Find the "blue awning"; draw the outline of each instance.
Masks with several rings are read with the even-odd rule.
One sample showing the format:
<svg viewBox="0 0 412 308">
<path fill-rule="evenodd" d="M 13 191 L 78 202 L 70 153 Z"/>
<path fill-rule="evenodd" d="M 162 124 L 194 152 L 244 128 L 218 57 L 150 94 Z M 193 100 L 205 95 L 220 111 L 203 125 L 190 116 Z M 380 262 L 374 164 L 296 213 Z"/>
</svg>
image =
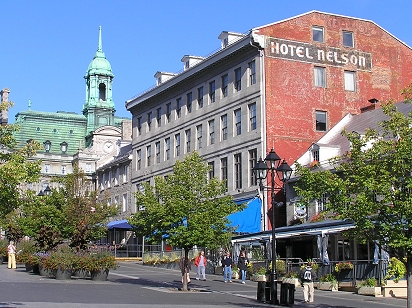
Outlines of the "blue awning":
<svg viewBox="0 0 412 308">
<path fill-rule="evenodd" d="M 261 213 L 262 201 L 258 196 L 253 198 L 235 200 L 237 204 L 247 203 L 246 208 L 240 212 L 234 213 L 228 216 L 230 222 L 229 226 L 233 227 L 237 227 L 235 233 L 255 233 L 261 231 Z"/>
<path fill-rule="evenodd" d="M 108 223 L 107 226 L 109 230 L 116 229 L 131 230 L 132 228 L 132 226 L 126 221 L 128 220 L 120 220 L 118 221 L 113 221 Z"/>
</svg>

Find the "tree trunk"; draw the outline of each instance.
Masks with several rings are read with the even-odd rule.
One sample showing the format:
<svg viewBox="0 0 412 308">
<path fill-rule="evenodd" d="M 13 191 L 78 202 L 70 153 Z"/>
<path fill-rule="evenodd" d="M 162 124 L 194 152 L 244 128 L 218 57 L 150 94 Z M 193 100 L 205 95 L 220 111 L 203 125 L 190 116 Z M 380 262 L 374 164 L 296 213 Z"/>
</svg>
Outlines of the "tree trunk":
<svg viewBox="0 0 412 308">
<path fill-rule="evenodd" d="M 409 256 L 407 259 L 406 266 L 407 274 L 407 308 L 412 308 L 412 257 Z"/>
<path fill-rule="evenodd" d="M 187 278 L 189 271 L 189 260 L 188 258 L 189 250 L 188 248 L 184 248 L 184 261 L 183 266 L 184 266 L 182 270 L 183 278 L 183 283 L 182 290 L 184 291 L 188 291 L 188 282 Z"/>
</svg>

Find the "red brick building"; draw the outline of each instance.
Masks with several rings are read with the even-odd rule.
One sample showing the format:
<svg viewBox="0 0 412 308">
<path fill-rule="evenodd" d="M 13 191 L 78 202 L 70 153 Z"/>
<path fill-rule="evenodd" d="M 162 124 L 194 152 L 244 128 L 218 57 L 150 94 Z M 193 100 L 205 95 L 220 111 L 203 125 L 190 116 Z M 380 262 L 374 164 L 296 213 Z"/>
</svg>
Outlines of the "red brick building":
<svg viewBox="0 0 412 308">
<path fill-rule="evenodd" d="M 313 141 L 317 140 L 347 113 L 359 113 L 361 108 L 371 104 L 367 101 L 374 98 L 384 102 L 392 98 L 396 101 L 401 100 L 400 91 L 412 81 L 412 49 L 372 21 L 313 11 L 308 13 L 253 29 L 253 33 L 265 36 L 264 59 L 267 138 L 267 152 L 274 146 L 276 152 L 290 163 L 306 151 Z"/>
<path fill-rule="evenodd" d="M 185 55 L 182 59 L 184 70 L 175 74 L 159 70 L 155 75 L 156 86 L 126 101 L 126 108 L 132 113 L 133 135 L 132 191 L 138 191 L 141 182 L 153 182 L 153 176 L 164 176 L 170 173 L 176 161 L 195 150 L 208 162 L 211 171 L 209 175 L 226 181 L 227 192 L 237 200 L 253 200 L 260 188 L 253 169 L 258 159 L 265 156 L 272 148 L 291 165 L 296 160 L 348 113 L 359 113 L 361 108 L 370 106 L 369 100 L 374 99 L 383 102 L 391 98 L 400 99 L 400 91 L 412 81 L 412 49 L 373 22 L 360 19 L 313 11 L 296 17 L 252 29 L 246 34 L 223 31 L 218 37 L 221 41 L 221 49 L 205 57 Z M 261 220 L 261 229 L 268 229 L 271 203 L 270 193 L 265 199 L 266 191 L 259 196 L 262 200 L 261 212 L 254 216 L 257 221 Z M 284 206 L 276 210 L 276 226 L 286 225 L 286 211 Z M 285 196 L 281 192 L 279 202 Z"/>
</svg>

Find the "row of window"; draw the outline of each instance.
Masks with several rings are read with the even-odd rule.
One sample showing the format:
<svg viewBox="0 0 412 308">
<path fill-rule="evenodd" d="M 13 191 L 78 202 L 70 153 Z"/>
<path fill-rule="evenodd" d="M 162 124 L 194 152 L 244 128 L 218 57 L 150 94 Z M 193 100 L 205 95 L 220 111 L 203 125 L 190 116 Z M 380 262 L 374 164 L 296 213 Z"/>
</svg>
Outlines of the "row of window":
<svg viewBox="0 0 412 308">
<path fill-rule="evenodd" d="M 209 179 L 216 177 L 225 182 L 227 191 L 229 187 L 229 182 L 232 181 L 230 187 L 234 189 L 242 189 L 244 186 L 244 181 L 248 180 L 248 187 L 249 186 L 255 186 L 257 183 L 255 172 L 252 171 L 255 166 L 257 161 L 257 149 L 252 149 L 248 151 L 248 171 L 247 173 L 248 179 L 246 177 L 242 164 L 242 153 L 237 153 L 233 155 L 233 159 L 229 160 L 229 157 L 223 157 L 218 160 L 208 162 L 209 169 L 209 173 L 208 175 Z M 140 184 L 138 184 L 136 189 L 140 190 Z M 233 162 L 229 165 L 229 161 Z"/>
<path fill-rule="evenodd" d="M 53 133 L 55 134 L 59 132 L 55 127 L 52 131 L 52 133 Z M 40 132 L 43 130 L 39 127 L 37 127 L 36 130 L 36 132 Z M 73 129 L 70 129 L 68 133 L 71 135 L 74 133 Z"/>
<path fill-rule="evenodd" d="M 103 173 L 99 175 L 99 179 L 100 189 L 103 190 L 110 187 L 119 185 L 120 184 L 127 183 L 128 181 L 128 165 L 125 165 L 118 167 L 114 170 L 110 170 L 106 173 Z M 114 177 L 113 175 L 114 172 Z"/>
<path fill-rule="evenodd" d="M 342 33 L 342 42 L 343 46 L 347 47 L 354 48 L 354 39 L 353 32 L 343 30 Z M 324 43 L 324 36 L 325 38 L 324 32 L 324 28 L 319 26 L 313 26 L 312 29 L 312 37 L 313 41 L 318 42 Z"/>
<path fill-rule="evenodd" d="M 122 212 L 126 212 L 128 210 L 127 193 L 124 193 L 122 196 L 122 201 L 120 204 L 119 196 L 114 196 L 114 197 L 113 201 L 116 206 L 117 207 L 121 206 L 121 210 Z M 112 201 L 110 198 L 108 201 L 108 202 L 109 207 L 112 203 Z"/>
<path fill-rule="evenodd" d="M 172 155 L 175 157 L 179 157 L 182 153 L 182 147 L 184 147 L 183 152 L 185 153 L 189 153 L 195 149 L 198 150 L 204 147 L 204 131 L 203 124 L 200 124 L 195 127 L 195 143 L 193 147 L 192 130 L 191 128 L 185 130 L 183 136 L 179 133 L 175 134 L 173 140 L 174 153 L 172 153 L 172 141 L 170 137 L 165 138 L 163 142 L 163 162 L 171 159 Z M 216 130 L 215 118 L 207 121 L 207 128 L 206 145 L 212 145 L 216 143 L 216 133 L 218 133 L 220 141 L 224 141 L 228 139 L 229 135 L 228 115 L 226 114 L 220 116 L 219 123 L 220 127 Z M 237 136 L 242 134 L 242 113 L 241 108 L 234 110 L 232 117 L 233 128 L 232 129 L 232 135 Z M 256 103 L 252 103 L 248 105 L 248 130 L 252 131 L 257 129 L 257 124 Z M 156 141 L 154 145 L 154 163 L 157 164 L 161 162 L 161 141 Z M 145 157 L 146 157 L 146 167 L 150 167 L 153 161 L 152 145 L 147 145 Z M 140 170 L 142 167 L 142 150 L 138 149 L 136 152 L 136 170 Z M 184 139 L 182 144 L 182 138 Z"/>
<path fill-rule="evenodd" d="M 51 165 L 49 164 L 44 164 L 44 173 L 47 174 L 52 174 Z M 60 168 L 60 174 L 65 175 L 67 174 L 67 166 L 65 165 L 61 165 Z M 55 171 L 53 174 L 57 174 Z"/>
<path fill-rule="evenodd" d="M 175 101 L 173 108 L 171 102 L 165 104 L 166 112 L 164 118 L 164 123 L 169 123 L 172 119 L 172 111 L 175 110 L 174 119 L 178 119 L 182 117 L 183 102 L 183 98 L 179 97 Z M 156 124 L 159 128 L 162 124 L 163 107 L 158 107 L 155 112 L 151 111 L 147 113 L 146 120 L 147 127 L 146 131 L 150 131 L 152 128 L 154 115 L 156 118 Z M 234 76 L 233 91 L 238 93 L 242 88 L 242 68 L 241 67 L 234 69 Z M 229 94 L 229 75 L 227 74 L 221 76 L 220 90 L 221 98 L 226 98 Z M 209 104 L 216 102 L 216 96 L 217 92 L 216 87 L 216 81 L 214 80 L 209 82 L 207 96 Z M 248 81 L 249 85 L 256 84 L 256 72 L 255 61 L 248 63 L 247 73 L 248 71 Z M 197 96 L 196 101 L 198 110 L 203 108 L 204 106 L 205 91 L 203 86 L 197 88 Z M 186 95 L 185 106 L 186 104 L 186 114 L 190 114 L 194 110 L 193 102 L 194 104 L 193 92 L 188 92 Z M 142 132 L 143 118 L 138 116 L 136 125 L 137 129 L 137 135 L 141 135 Z"/>
<path fill-rule="evenodd" d="M 314 85 L 317 87 L 321 87 L 326 88 L 326 69 L 325 67 L 315 66 L 314 69 Z M 344 89 L 347 91 L 351 91 L 355 92 L 356 90 L 356 72 L 352 71 L 346 71 L 345 69 L 344 74 Z"/>
<path fill-rule="evenodd" d="M 45 152 L 50 152 L 52 147 L 52 143 L 48 140 L 43 143 L 43 144 Z M 68 148 L 68 146 L 67 142 L 64 142 L 60 143 L 60 149 L 62 153 L 66 153 Z"/>
<path fill-rule="evenodd" d="M 233 165 L 229 171 L 228 164 L 228 158 L 226 157 L 221 158 L 219 162 L 220 164 L 220 180 L 224 180 L 226 184 L 226 189 L 228 189 L 228 183 L 229 179 L 228 176 L 229 172 L 232 172 L 233 180 L 233 189 L 243 189 L 243 183 L 242 174 L 243 176 L 242 167 L 242 153 L 238 153 L 233 155 Z M 257 149 L 253 149 L 248 151 L 248 171 L 249 181 L 248 186 L 253 186 L 257 184 L 255 173 L 253 170 L 256 164 L 257 160 Z M 209 170 L 209 179 L 215 177 L 215 161 L 210 161 L 212 162 L 208 162 Z"/>
</svg>

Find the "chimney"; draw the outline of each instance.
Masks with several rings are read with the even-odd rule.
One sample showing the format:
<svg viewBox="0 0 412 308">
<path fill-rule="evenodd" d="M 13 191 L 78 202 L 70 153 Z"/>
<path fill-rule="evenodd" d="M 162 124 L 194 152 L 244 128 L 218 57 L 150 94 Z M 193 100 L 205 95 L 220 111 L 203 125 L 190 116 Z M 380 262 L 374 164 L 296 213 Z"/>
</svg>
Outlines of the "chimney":
<svg viewBox="0 0 412 308">
<path fill-rule="evenodd" d="M 379 101 L 378 99 L 374 98 L 368 100 L 371 104 L 368 106 L 367 106 L 360 108 L 362 114 L 363 113 L 369 111 L 374 110 L 376 109 L 376 105 Z"/>
<path fill-rule="evenodd" d="M 7 103 L 5 104 L 6 106 L 8 102 L 8 98 L 10 91 L 10 90 L 6 88 L 4 88 L 4 89 L 0 91 L 1 99 L 1 103 Z M 1 110 L 1 126 L 4 126 L 8 124 L 8 111 L 7 109 L 5 110 Z"/>
</svg>

